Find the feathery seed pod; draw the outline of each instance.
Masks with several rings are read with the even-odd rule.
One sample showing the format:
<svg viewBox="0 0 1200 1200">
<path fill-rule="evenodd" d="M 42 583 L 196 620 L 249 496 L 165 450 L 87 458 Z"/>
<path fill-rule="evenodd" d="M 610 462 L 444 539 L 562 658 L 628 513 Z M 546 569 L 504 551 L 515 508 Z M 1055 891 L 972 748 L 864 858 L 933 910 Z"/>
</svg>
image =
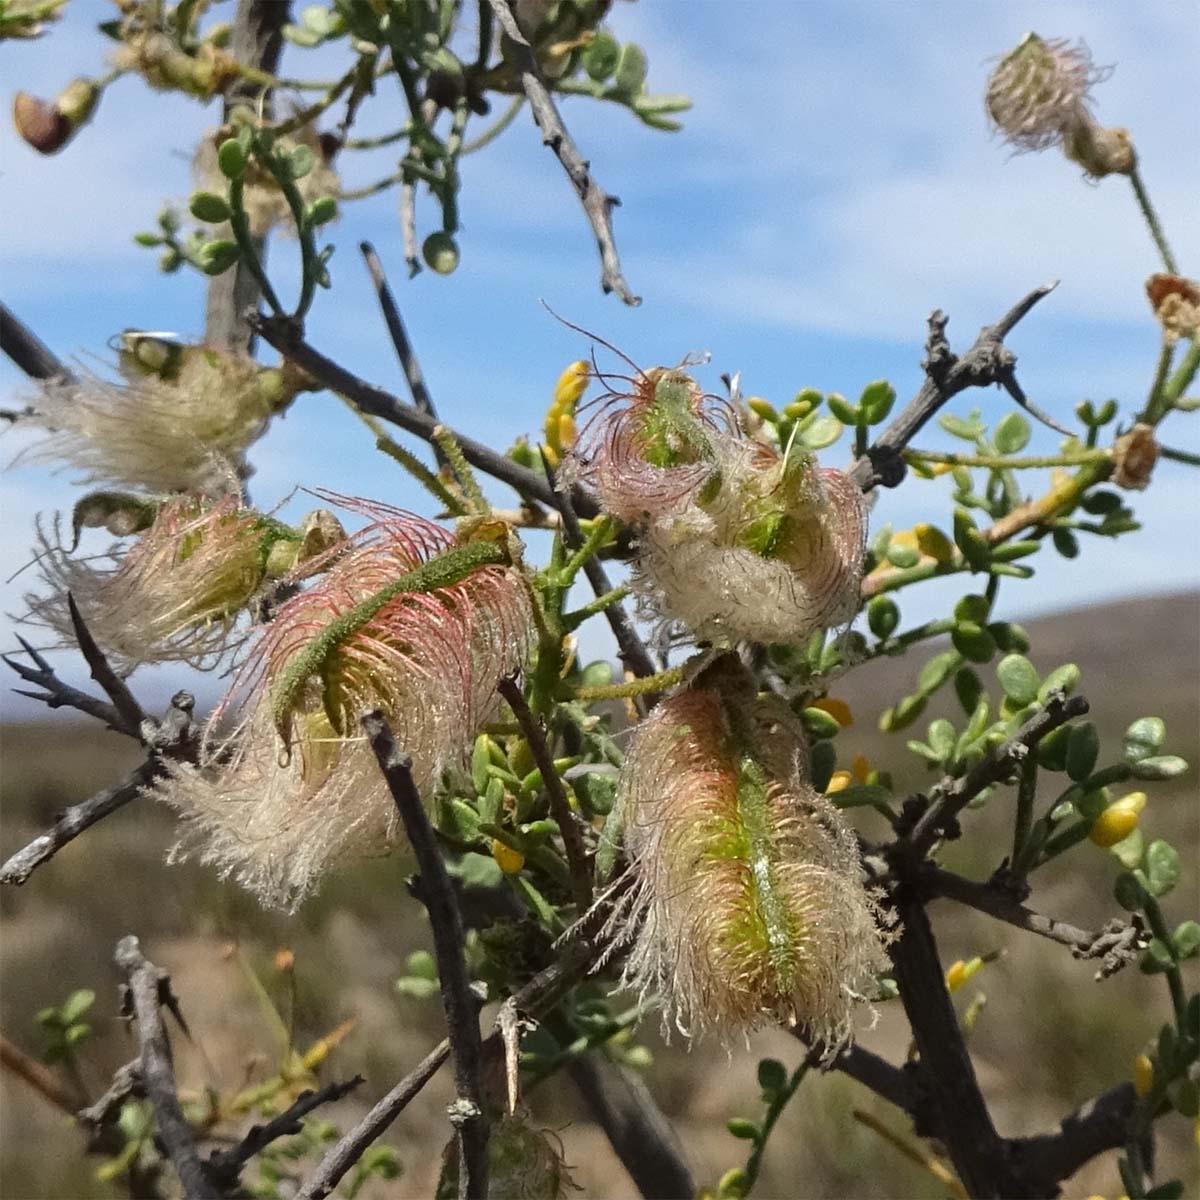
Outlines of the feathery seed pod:
<svg viewBox="0 0 1200 1200">
<path fill-rule="evenodd" d="M 269 582 L 304 572 L 304 565 L 345 539 L 343 528 L 330 511 L 317 510 L 297 530 L 243 505 L 233 495 L 213 504 L 193 495 L 173 498 L 156 505 L 132 496 L 133 505 L 121 505 L 111 492 L 81 500 L 74 521 L 76 543 L 80 526 L 101 522 L 117 533 L 153 514 L 137 542 L 122 553 L 116 547 L 100 557 L 76 557 L 63 546 L 57 519 L 51 532 L 37 524 L 41 550 L 36 561 L 47 593 L 26 595 L 30 621 L 54 630 L 66 645 L 75 641 L 66 597 L 71 594 L 92 634 L 120 671 L 127 673 L 145 662 L 183 662 L 199 668 L 213 668 L 228 653 L 237 619 Z"/>
<path fill-rule="evenodd" d="M 200 766 L 179 765 L 156 791 L 188 824 L 176 857 L 192 852 L 257 893 L 265 904 L 295 908 L 335 862 L 385 852 L 398 833 L 398 817 L 370 747 L 357 726 L 362 713 L 379 708 L 391 723 L 398 744 L 413 760 L 414 782 L 429 797 L 446 765 L 462 756 L 498 705 L 497 680 L 523 665 L 534 639 L 531 604 L 507 527 L 488 522 L 460 537 L 411 513 L 363 502 L 342 501 L 371 517 L 371 524 L 334 555 L 327 571 L 308 589 L 282 605 L 240 668 L 232 689 L 211 720 Z M 222 740 L 216 736 L 217 724 L 227 711 L 236 715 L 235 728 Z"/>
<path fill-rule="evenodd" d="M 801 642 L 817 629 L 833 627 L 848 621 L 856 611 L 865 552 L 866 514 L 860 490 L 843 471 L 818 468 L 812 456 L 791 445 L 783 455 L 759 443 L 726 441 L 720 449 L 719 485 L 703 489 L 692 506 L 666 511 L 647 523 L 640 538 L 636 568 L 644 597 L 665 616 L 683 621 L 700 637 L 723 644 L 742 639 L 772 642 Z"/>
<path fill-rule="evenodd" d="M 123 352 L 120 365 L 127 382 L 123 385 L 86 373 L 76 382 L 48 381 L 16 423 L 20 427 L 41 427 L 48 435 L 17 456 L 32 462 L 66 462 L 81 472 L 81 481 L 141 488 L 156 492 L 195 491 L 217 494 L 229 492 L 245 467 L 244 452 L 263 432 L 271 416 L 288 405 L 304 384 L 286 369 L 264 368 L 247 357 L 199 345 L 182 347 L 171 372 L 152 372 Z"/>
<path fill-rule="evenodd" d="M 594 375 L 607 386 L 611 380 L 629 384 L 633 391 L 619 392 L 611 389 L 580 408 L 594 410 L 562 464 L 564 482 L 580 481 L 597 489 L 603 509 L 620 519 L 633 522 L 676 508 L 709 481 L 719 467 L 718 442 L 736 435 L 736 421 L 730 405 L 718 397 L 704 393 L 695 380 L 684 371 L 687 361 L 676 368 L 655 367 L 644 371 L 630 364 L 637 375 L 624 376 L 598 372 Z"/>
<path fill-rule="evenodd" d="M 492 1200 L 566 1200 L 571 1193 L 579 1190 L 564 1159 L 561 1143 L 553 1133 L 537 1129 L 525 1117 L 518 1115 L 503 1115 L 491 1123 L 488 1146 L 488 1193 Z M 453 1200 L 458 1196 L 459 1166 L 458 1138 L 454 1137 L 445 1147 L 435 1200 Z"/>
<path fill-rule="evenodd" d="M 754 697 L 752 682 L 739 666 L 733 676 L 718 680 L 716 665 L 695 685 L 663 701 L 637 730 L 622 773 L 618 797 L 629 863 L 628 885 L 605 929 L 616 945 L 630 942 L 623 982 L 663 1000 L 664 1022 L 673 1021 L 686 1035 L 712 1029 L 727 1038 L 779 1021 L 800 1025 L 832 1051 L 852 1037 L 854 1009 L 886 966 L 887 918 L 864 884 L 855 837 L 834 807 L 807 783 L 803 736 L 797 721 L 782 705 Z"/>
</svg>

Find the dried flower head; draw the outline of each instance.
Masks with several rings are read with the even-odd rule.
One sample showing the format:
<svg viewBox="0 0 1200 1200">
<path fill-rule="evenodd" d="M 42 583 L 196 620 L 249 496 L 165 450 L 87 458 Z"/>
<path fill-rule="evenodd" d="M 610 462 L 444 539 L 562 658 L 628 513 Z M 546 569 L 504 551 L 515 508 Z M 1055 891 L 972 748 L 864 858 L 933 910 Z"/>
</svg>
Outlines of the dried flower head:
<svg viewBox="0 0 1200 1200">
<path fill-rule="evenodd" d="M 238 66 L 232 58 L 211 41 L 202 42 L 191 52 L 186 51 L 154 24 L 145 24 L 132 5 L 132 12 L 128 8 L 120 42 L 112 57 L 114 66 L 120 70 L 139 73 L 150 87 L 166 91 L 179 91 L 202 98 L 208 98 L 221 91 L 227 83 L 238 75 Z"/>
<path fill-rule="evenodd" d="M 1200 284 L 1193 280 L 1180 276 L 1160 273 L 1151 276 L 1146 282 L 1146 292 L 1156 317 L 1162 325 L 1165 337 L 1172 342 L 1182 338 L 1194 338 L 1200 335 Z"/>
<path fill-rule="evenodd" d="M 200 767 L 181 765 L 157 790 L 189 822 L 180 853 L 197 847 L 201 858 L 253 890 L 268 904 L 295 907 L 338 860 L 385 852 L 399 829 L 394 806 L 357 721 L 366 710 L 381 709 L 393 727 L 397 742 L 412 759 L 415 783 L 425 796 L 432 792 L 445 765 L 463 755 L 480 726 L 497 709 L 497 679 L 522 665 L 532 642 L 531 604 L 507 540 L 484 528 L 467 540 L 409 513 L 360 502 L 354 505 L 374 519 L 345 549 L 330 555 L 329 570 L 309 588 L 282 606 L 238 671 L 233 688 L 212 719 Z M 227 711 L 237 718 L 232 734 L 219 741 L 216 725 Z"/>
<path fill-rule="evenodd" d="M 619 944 L 631 942 L 623 982 L 662 999 L 665 1017 L 687 1035 L 713 1029 L 723 1037 L 747 1034 L 762 1025 L 780 1021 L 801 1026 L 832 1050 L 852 1038 L 854 1008 L 889 962 L 884 947 L 888 937 L 877 902 L 864 886 L 855 837 L 834 807 L 807 783 L 805 749 L 798 723 L 785 708 L 755 698 L 748 678 L 712 691 L 699 685 L 668 698 L 638 727 L 621 776 L 618 799 L 629 863 L 628 885 L 606 930 Z"/>
<path fill-rule="evenodd" d="M 1109 70 L 1094 67 L 1090 53 L 1082 42 L 1073 45 L 1064 39 L 1045 40 L 1031 32 L 1025 35 L 1015 49 L 1003 57 L 989 78 L 986 95 L 986 107 L 992 122 L 1018 152 L 1040 150 L 1059 144 L 1066 135 L 1081 125 L 1092 124 L 1089 89 L 1108 75 Z"/>
<path fill-rule="evenodd" d="M 92 116 L 102 90 L 92 79 L 78 78 L 70 84 L 51 102 L 22 91 L 15 95 L 13 105 L 13 122 L 17 131 L 26 143 L 43 155 L 54 154 L 63 148 Z"/>
<path fill-rule="evenodd" d="M 18 426 L 43 428 L 49 436 L 25 450 L 20 457 L 35 462 L 66 462 L 81 472 L 82 481 L 144 488 L 153 492 L 194 491 L 220 493 L 229 491 L 244 468 L 244 452 L 261 435 L 271 415 L 289 404 L 300 387 L 286 371 L 258 366 L 251 358 L 201 346 L 183 346 L 174 372 L 166 376 L 139 371 L 123 356 L 121 365 L 127 381 L 121 385 L 87 373 L 76 382 L 49 381 L 31 401 L 29 412 L 18 419 Z"/>
<path fill-rule="evenodd" d="M 521 1115 L 505 1115 L 491 1122 L 488 1145 L 488 1193 L 492 1200 L 566 1200 L 572 1192 L 580 1190 L 571 1177 L 559 1139 L 551 1132 L 538 1129 Z M 435 1200 L 454 1200 L 459 1194 L 459 1146 L 456 1136 L 444 1148 L 441 1172 L 435 1193 Z"/>
<path fill-rule="evenodd" d="M 1148 485 L 1160 451 L 1153 426 L 1138 422 L 1126 433 L 1116 439 L 1113 446 L 1114 466 L 1113 480 L 1120 487 L 1133 490 L 1144 490 Z"/>
<path fill-rule="evenodd" d="M 270 581 L 283 579 L 345 536 L 338 521 L 326 510 L 312 514 L 295 530 L 228 497 L 214 504 L 191 495 L 164 501 L 139 539 L 128 550 L 113 549 L 101 556 L 79 557 L 63 546 L 57 519 L 51 532 L 37 525 L 41 549 L 37 562 L 46 593 L 26 595 L 30 621 L 50 628 L 68 645 L 75 641 L 66 597 L 71 594 L 96 641 L 123 674 L 150 662 L 184 662 L 199 668 L 212 668 L 232 649 L 234 629 L 242 613 Z M 76 543 L 80 527 L 101 520 L 119 532 L 152 504 L 119 505 L 108 493 L 82 501 L 73 520 Z"/>
<path fill-rule="evenodd" d="M 685 622 L 698 637 L 724 644 L 741 639 L 775 642 L 801 642 L 816 630 L 847 622 L 856 611 L 865 550 L 865 511 L 860 490 L 843 471 L 818 468 L 812 456 L 791 446 L 783 456 L 765 445 L 729 442 L 723 449 L 718 472 L 692 505 L 669 510 L 644 525 L 636 563 L 640 585 L 650 607 L 669 618 Z"/>
<path fill-rule="evenodd" d="M 677 506 L 702 487 L 718 467 L 719 441 L 736 435 L 736 423 L 730 406 L 719 398 L 705 393 L 684 369 L 686 362 L 677 368 L 654 367 L 627 377 L 595 372 L 609 390 L 580 408 L 593 410 L 563 464 L 564 481 L 579 480 L 597 489 L 604 510 L 625 521 L 639 521 Z M 625 382 L 633 390 L 621 393 L 609 387 L 610 381 Z"/>
<path fill-rule="evenodd" d="M 243 201 L 251 234 L 261 237 L 276 228 L 295 233 L 294 217 L 285 195 L 275 178 L 256 158 L 247 163 L 243 178 L 244 186 Z M 323 140 L 313 124 L 305 124 L 291 133 L 276 139 L 274 152 L 286 156 L 302 145 L 313 153 L 312 168 L 294 181 L 305 207 L 324 197 L 336 197 L 341 189 L 341 182 L 327 155 L 332 144 Z M 201 141 L 193 163 L 193 174 L 199 189 L 225 195 L 228 184 L 217 163 L 218 146 L 230 136 L 230 126 L 226 125 L 205 136 Z"/>
</svg>

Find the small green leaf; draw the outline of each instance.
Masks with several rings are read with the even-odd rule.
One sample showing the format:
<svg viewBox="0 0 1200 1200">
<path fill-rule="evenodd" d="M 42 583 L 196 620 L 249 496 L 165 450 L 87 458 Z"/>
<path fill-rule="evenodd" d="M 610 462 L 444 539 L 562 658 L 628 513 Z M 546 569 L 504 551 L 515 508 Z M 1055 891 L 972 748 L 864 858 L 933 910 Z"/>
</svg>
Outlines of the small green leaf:
<svg viewBox="0 0 1200 1200">
<path fill-rule="evenodd" d="M 957 624 L 951 634 L 951 640 L 956 650 L 967 660 L 978 663 L 988 663 L 996 652 L 997 644 L 989 630 L 972 621 L 964 621 Z"/>
<path fill-rule="evenodd" d="M 952 754 L 956 738 L 954 726 L 947 720 L 943 718 L 938 718 L 929 725 L 927 733 L 928 743 L 938 757 L 939 761 L 945 761 Z"/>
<path fill-rule="evenodd" d="M 961 622 L 970 621 L 980 625 L 986 625 L 990 614 L 990 603 L 984 595 L 976 594 L 966 594 L 956 602 L 953 612 L 955 620 Z"/>
<path fill-rule="evenodd" d="M 861 394 L 858 406 L 868 425 L 878 424 L 886 419 L 895 403 L 896 391 L 886 380 L 877 380 L 868 384 Z"/>
<path fill-rule="evenodd" d="M 316 162 L 316 155 L 310 147 L 304 144 L 300 144 L 293 147 L 287 155 L 285 160 L 287 173 L 293 181 L 301 179 L 311 172 Z"/>
<path fill-rule="evenodd" d="M 944 414 L 938 417 L 938 423 L 945 431 L 951 435 L 970 442 L 975 442 L 986 433 L 986 427 L 978 415 L 973 414 L 969 420 L 960 418 L 949 414 Z"/>
<path fill-rule="evenodd" d="M 394 987 L 395 991 L 411 999 L 418 1000 L 426 1000 L 438 994 L 440 989 L 437 982 L 421 978 L 403 977 L 396 980 Z"/>
<path fill-rule="evenodd" d="M 1122 872 L 1114 882 L 1114 899 L 1125 911 L 1136 912 L 1141 910 L 1146 900 L 1146 896 L 1142 881 L 1144 877 L 1140 870 Z"/>
<path fill-rule="evenodd" d="M 894 732 L 902 730 L 913 723 L 926 707 L 926 695 L 915 694 L 906 696 L 895 705 L 886 709 L 880 718 L 879 727 L 883 732 Z M 818 743 L 818 745 L 827 745 L 830 743 Z"/>
<path fill-rule="evenodd" d="M 803 711 L 802 718 L 805 727 L 811 736 L 817 739 L 831 738 L 837 735 L 841 727 L 836 718 L 822 709 L 807 706 Z"/>
<path fill-rule="evenodd" d="M 1187 920 L 1179 925 L 1172 936 L 1172 943 L 1177 959 L 1184 960 L 1196 955 L 1200 950 L 1200 923 L 1193 920 Z"/>
<path fill-rule="evenodd" d="M 1177 851 L 1167 842 L 1158 838 L 1147 847 L 1145 857 L 1145 873 L 1148 889 L 1154 896 L 1161 897 L 1173 889 L 1179 879 L 1181 871 L 1181 863 Z"/>
<path fill-rule="evenodd" d="M 890 802 L 893 794 L 886 788 L 877 784 L 849 785 L 834 794 L 829 799 L 840 809 L 847 809 L 865 807 L 881 808 Z"/>
<path fill-rule="evenodd" d="M 796 439 L 807 449 L 811 451 L 818 451 L 826 448 L 836 442 L 841 435 L 843 427 L 841 422 L 831 415 L 818 418 L 799 432 Z"/>
<path fill-rule="evenodd" d="M 1135 778 L 1142 780 L 1159 781 L 1172 779 L 1188 771 L 1188 762 L 1181 757 L 1168 755 L 1144 758 L 1132 764 L 1132 773 Z"/>
<path fill-rule="evenodd" d="M 1035 702 L 1040 682 L 1036 670 L 1028 659 L 1019 654 L 1008 654 L 998 663 L 996 671 L 998 680 L 1005 694 L 1015 706 L 1024 707 Z"/>
<path fill-rule="evenodd" d="M 965 713 L 970 714 L 974 713 L 984 695 L 984 688 L 979 676 L 974 670 L 968 667 L 964 667 L 956 672 L 954 679 L 954 689 L 959 702 Z"/>
<path fill-rule="evenodd" d="M 1066 757 L 1070 736 L 1070 727 L 1064 726 L 1053 731 L 1040 742 L 1037 749 L 1038 762 L 1045 769 L 1058 772 L 1066 770 Z"/>
<path fill-rule="evenodd" d="M 1029 442 L 1031 435 L 1030 425 L 1020 413 L 1009 412 L 996 424 L 994 431 L 994 442 L 999 453 L 1003 455 L 1015 454 L 1024 448 Z"/>
<path fill-rule="evenodd" d="M 1052 539 L 1055 548 L 1064 558 L 1073 559 L 1077 557 L 1079 552 L 1079 546 L 1078 539 L 1072 531 L 1064 528 L 1057 528 L 1053 530 Z"/>
<path fill-rule="evenodd" d="M 229 138 L 222 142 L 218 149 L 217 158 L 219 168 L 226 177 L 232 180 L 241 179 L 247 164 L 247 152 L 236 138 Z"/>
<path fill-rule="evenodd" d="M 1090 514 L 1103 516 L 1117 512 L 1122 508 L 1122 502 L 1119 494 L 1109 491 L 1094 491 L 1084 497 L 1080 504 L 1083 510 Z"/>
<path fill-rule="evenodd" d="M 960 656 L 957 651 L 951 650 L 938 653 L 926 662 L 920 671 L 917 682 L 918 692 L 927 695 L 939 688 L 960 664 Z"/>
<path fill-rule="evenodd" d="M 1147 946 L 1139 968 L 1146 974 L 1160 973 L 1170 970 L 1175 964 L 1170 948 L 1158 938 L 1153 938 Z"/>
<path fill-rule="evenodd" d="M 1006 653 L 1027 653 L 1031 645 L 1029 636 L 1022 626 L 1011 622 L 992 622 L 986 627 L 999 648 Z"/>
<path fill-rule="evenodd" d="M 1168 1084 L 1166 1091 L 1167 1097 L 1174 1109 L 1186 1118 L 1195 1119 L 1200 1113 L 1200 1081 L 1185 1077 Z M 1179 1181 L 1170 1181 L 1147 1193 L 1147 1199 L 1177 1200 L 1184 1195 L 1183 1184 Z M 1168 1197 L 1162 1195 L 1165 1188 L 1173 1188 Z"/>
<path fill-rule="evenodd" d="M 1144 858 L 1145 844 L 1143 832 L 1139 825 L 1127 837 L 1110 848 L 1111 852 L 1126 869 L 1132 870 L 1141 866 Z"/>
<path fill-rule="evenodd" d="M 837 393 L 830 393 L 827 397 L 826 402 L 829 409 L 834 416 L 846 426 L 854 426 L 858 424 L 860 419 L 860 409 L 851 404 L 841 395 Z"/>
<path fill-rule="evenodd" d="M 217 224 L 228 220 L 232 214 L 229 204 L 223 196 L 207 191 L 197 191 L 190 196 L 189 203 L 189 211 L 197 220 L 207 223 Z"/>
<path fill-rule="evenodd" d="M 229 269 L 240 259 L 240 251 L 237 243 L 231 240 L 214 240 L 204 244 L 199 251 L 197 256 L 199 264 L 205 274 L 215 277 Z"/>
<path fill-rule="evenodd" d="M 1083 722 L 1070 728 L 1065 764 L 1068 777 L 1077 782 L 1082 782 L 1090 776 L 1095 766 L 1099 754 L 1100 746 L 1099 735 L 1094 724 L 1090 722 Z"/>
<path fill-rule="evenodd" d="M 727 1129 L 735 1137 L 743 1140 L 754 1141 L 760 1137 L 761 1130 L 757 1123 L 747 1119 L 735 1117 L 727 1120 Z"/>
<path fill-rule="evenodd" d="M 591 79 L 597 82 L 602 82 L 610 78 L 616 69 L 621 53 L 619 42 L 605 31 L 598 31 L 583 52 L 582 61 L 585 70 Z"/>
<path fill-rule="evenodd" d="M 874 598 L 868 606 L 867 613 L 868 625 L 872 632 L 881 639 L 885 639 L 891 635 L 898 626 L 900 619 L 900 611 L 894 600 L 890 597 L 881 595 Z"/>
<path fill-rule="evenodd" d="M 307 223 L 312 227 L 318 227 L 328 223 L 336 218 L 338 214 L 338 205 L 336 200 L 333 196 L 326 195 L 317 198 L 308 208 L 306 214 Z"/>
<path fill-rule="evenodd" d="M 1037 700 L 1044 705 L 1052 691 L 1060 690 L 1069 695 L 1074 691 L 1081 677 L 1080 667 L 1073 663 L 1068 663 L 1055 668 L 1043 681 L 1038 691 Z"/>
<path fill-rule="evenodd" d="M 64 1003 L 60 1011 L 61 1020 L 64 1025 L 72 1025 L 85 1015 L 91 1009 L 97 995 L 92 989 L 81 989 L 72 993 Z"/>
<path fill-rule="evenodd" d="M 914 548 L 894 541 L 889 545 L 886 555 L 887 561 L 893 566 L 900 569 L 905 569 L 915 566 L 919 562 L 920 556 L 919 551 Z"/>
<path fill-rule="evenodd" d="M 644 84 L 648 71 L 648 61 L 646 53 L 638 44 L 630 42 L 623 46 L 615 71 L 614 84 L 618 90 L 628 96 L 634 96 L 639 92 Z"/>
<path fill-rule="evenodd" d="M 1154 716 L 1147 716 L 1134 721 L 1127 729 L 1124 736 L 1124 751 L 1127 762 L 1134 763 L 1155 755 L 1165 742 L 1166 734 L 1165 722 L 1161 718 Z"/>
<path fill-rule="evenodd" d="M 988 543 L 977 530 L 975 523 L 968 510 L 960 506 L 955 508 L 953 524 L 955 542 L 973 570 L 986 570 L 990 555 Z"/>
</svg>

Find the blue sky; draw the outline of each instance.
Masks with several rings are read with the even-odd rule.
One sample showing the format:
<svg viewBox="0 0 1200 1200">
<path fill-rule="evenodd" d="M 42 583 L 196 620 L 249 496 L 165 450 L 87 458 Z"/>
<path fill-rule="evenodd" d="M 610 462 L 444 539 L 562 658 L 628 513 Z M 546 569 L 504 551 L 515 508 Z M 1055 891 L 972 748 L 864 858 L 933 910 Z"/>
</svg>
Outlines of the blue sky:
<svg viewBox="0 0 1200 1200">
<path fill-rule="evenodd" d="M 1200 30 L 1192 3 L 1112 4 L 647 0 L 614 6 L 613 32 L 648 48 L 652 89 L 693 95 L 683 134 L 648 131 L 618 107 L 568 100 L 562 111 L 602 184 L 623 201 L 614 218 L 628 279 L 646 301 L 636 311 L 600 294 L 593 242 L 567 181 L 526 118 L 464 165 L 462 264 L 453 277 L 405 280 L 393 194 L 352 206 L 332 230 L 334 291 L 321 296 L 308 324 L 311 341 L 368 379 L 399 391 L 402 382 L 355 245 L 365 236 L 380 249 L 443 418 L 500 448 L 538 427 L 558 371 L 588 345 L 545 313 L 541 299 L 649 366 L 711 351 L 703 382 L 718 390 L 720 372 L 741 370 L 744 389 L 782 403 L 803 385 L 855 395 L 865 382 L 885 376 L 905 398 L 917 389 L 926 315 L 937 306 L 949 312 L 951 341 L 960 350 L 1028 288 L 1057 277 L 1062 284 L 1010 338 L 1026 392 L 1068 424 L 1080 398 L 1139 403 L 1149 384 L 1158 338 L 1141 286 L 1159 265 L 1124 179 L 1088 185 L 1055 153 L 1014 157 L 988 133 L 981 97 L 989 57 L 1013 46 L 1025 30 L 1086 40 L 1098 62 L 1118 67 L 1097 93 L 1099 120 L 1131 128 L 1146 178 L 1185 272 L 1199 270 L 1200 114 L 1190 88 L 1200 51 Z M 218 111 L 123 80 L 109 91 L 94 122 L 59 156 L 43 160 L 0 127 L 0 294 L 63 357 L 103 355 L 108 338 L 124 327 L 200 332 L 204 280 L 158 274 L 154 254 L 131 244 L 165 202 L 188 194 L 192 148 Z M 1000 602 L 1007 616 L 1200 583 L 1194 536 L 1180 548 L 1180 517 L 1195 513 L 1200 490 L 1187 468 L 1161 463 L 1151 490 L 1133 500 L 1144 532 L 1117 544 L 1088 542 L 1075 565 L 1048 554 L 1034 581 L 1005 588 Z M 425 501 L 331 396 L 305 397 L 255 448 L 254 500 L 269 507 L 300 485 L 321 486 L 421 508 Z M 40 42 L 0 46 L 0 72 L 7 87 L 51 95 L 75 73 L 97 74 L 105 45 L 93 26 L 113 13 L 101 0 L 72 0 L 65 20 Z M 4 472 L 0 552 L 8 575 L 27 560 L 34 513 L 69 508 L 80 493 L 66 474 L 21 465 Z M 904 526 L 949 511 L 941 484 L 913 484 L 881 498 L 872 520 Z M 906 619 L 943 613 L 955 580 L 908 592 Z M 339 163 L 347 186 L 370 182 L 393 167 L 384 151 Z M 1200 420 L 1174 415 L 1162 430 L 1168 444 L 1200 450 Z M 295 246 L 279 240 L 272 251 L 286 295 L 295 282 Z M 400 105 L 383 90 L 364 133 L 398 122 Z M 1003 412 L 1002 395 L 960 396 L 951 411 Z M 291 49 L 285 71 L 322 75 L 330 65 Z M 11 400 L 26 385 L 6 361 L 0 364 L 0 394 Z M 0 611 L 18 610 L 24 577 L 0 592 Z M 0 714 L 27 715 L 32 707 L 5 690 Z M 149 676 L 150 695 L 166 693 L 182 677 Z M 24 442 L 10 433 L 0 443 L 6 463 Z M 1053 450 L 1056 435 L 1039 430 L 1031 449 Z M 0 642 L 14 646 L 11 620 L 1 619 Z M 433 229 L 434 206 L 420 206 L 422 229 Z M 926 449 L 946 444 L 937 430 L 920 437 Z M 847 452 L 839 446 L 825 455 L 838 466 Z"/>
</svg>

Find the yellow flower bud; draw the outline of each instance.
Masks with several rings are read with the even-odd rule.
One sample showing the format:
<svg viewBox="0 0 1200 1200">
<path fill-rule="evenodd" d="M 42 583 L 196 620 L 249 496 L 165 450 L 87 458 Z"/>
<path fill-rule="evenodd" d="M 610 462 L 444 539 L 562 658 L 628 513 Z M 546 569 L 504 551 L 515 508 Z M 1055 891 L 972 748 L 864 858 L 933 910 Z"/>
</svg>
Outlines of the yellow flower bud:
<svg viewBox="0 0 1200 1200">
<path fill-rule="evenodd" d="M 517 874 L 525 864 L 525 856 L 519 851 L 498 840 L 493 840 L 491 846 L 492 856 L 504 874 L 509 875 Z"/>
<path fill-rule="evenodd" d="M 845 701 L 831 697 L 823 697 L 812 702 L 810 706 L 825 712 L 831 716 L 844 728 L 853 724 L 853 717 L 850 707 Z"/>
<path fill-rule="evenodd" d="M 561 411 L 573 412 L 576 404 L 586 389 L 590 376 L 588 363 L 584 360 L 577 360 L 569 365 L 559 377 L 554 390 L 553 407 Z"/>
<path fill-rule="evenodd" d="M 947 989 L 952 993 L 956 991 L 982 968 L 984 961 L 982 957 L 978 956 L 966 961 L 956 960 L 947 970 L 945 976 Z"/>
<path fill-rule="evenodd" d="M 1133 792 L 1110 805 L 1094 822 L 1089 833 L 1090 840 L 1097 845 L 1105 848 L 1113 846 L 1125 839 L 1137 827 L 1139 814 L 1146 805 L 1147 797 L 1144 792 Z"/>
<path fill-rule="evenodd" d="M 855 782 L 864 785 L 868 783 L 870 774 L 872 770 L 869 762 L 866 757 L 860 754 L 855 756 L 851 765 L 851 773 Z"/>
<path fill-rule="evenodd" d="M 954 546 L 946 534 L 934 526 L 923 523 L 914 526 L 913 532 L 915 536 L 917 548 L 925 555 L 944 565 L 949 563 L 954 555 Z"/>
<path fill-rule="evenodd" d="M 825 795 L 833 795 L 846 789 L 854 782 L 853 777 L 849 771 L 840 770 L 833 773 L 826 788 Z"/>
<path fill-rule="evenodd" d="M 1140 1097 L 1147 1096 L 1153 1087 L 1154 1077 L 1154 1070 L 1152 1060 L 1146 1054 L 1140 1054 L 1135 1057 L 1133 1068 L 1133 1081 L 1136 1093 Z"/>
<path fill-rule="evenodd" d="M 764 398 L 757 396 L 752 396 L 746 400 L 747 406 L 751 411 L 764 420 L 774 422 L 779 421 L 779 415 L 773 406 Z"/>
</svg>

